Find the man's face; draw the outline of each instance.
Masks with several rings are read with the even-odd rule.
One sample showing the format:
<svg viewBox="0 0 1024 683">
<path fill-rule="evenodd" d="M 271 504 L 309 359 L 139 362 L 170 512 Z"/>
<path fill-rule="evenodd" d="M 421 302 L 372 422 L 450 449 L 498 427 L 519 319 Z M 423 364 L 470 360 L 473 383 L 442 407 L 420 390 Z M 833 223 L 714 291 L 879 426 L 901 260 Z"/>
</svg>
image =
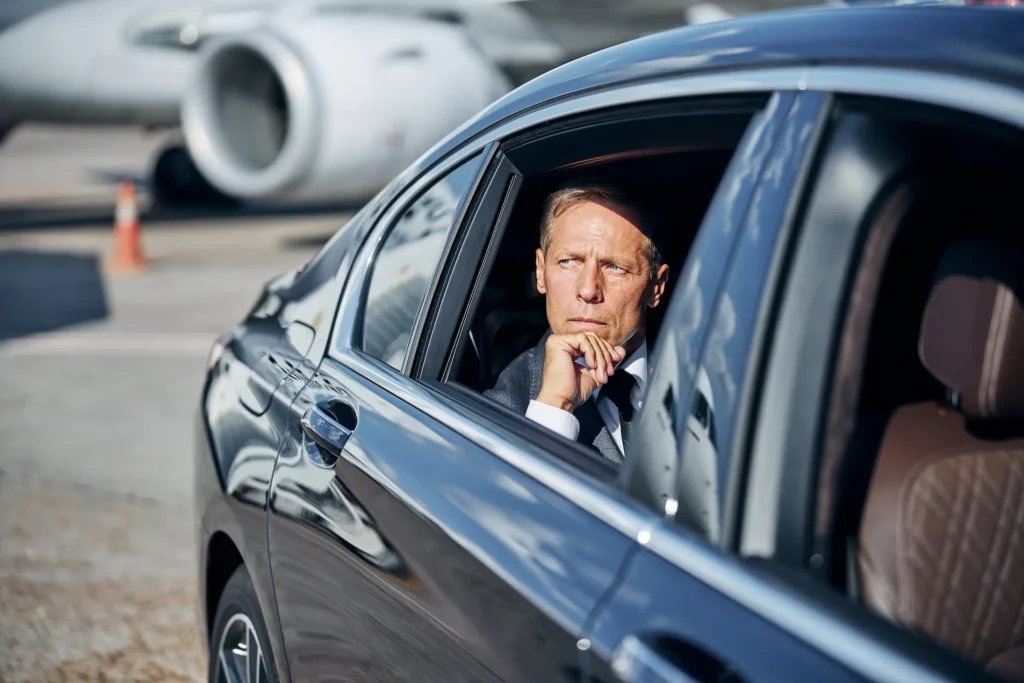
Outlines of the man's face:
<svg viewBox="0 0 1024 683">
<path fill-rule="evenodd" d="M 569 209 L 558 218 L 552 227 L 547 254 L 537 249 L 536 260 L 537 289 L 546 296 L 547 321 L 556 335 L 591 331 L 612 345 L 623 345 L 628 339 L 627 352 L 632 350 L 642 342 L 647 308 L 659 305 L 667 281 L 668 265 L 662 265 L 653 281 L 650 277 L 648 260 L 644 248 L 644 236 L 628 216 L 611 207 L 592 202 L 585 202 Z"/>
</svg>

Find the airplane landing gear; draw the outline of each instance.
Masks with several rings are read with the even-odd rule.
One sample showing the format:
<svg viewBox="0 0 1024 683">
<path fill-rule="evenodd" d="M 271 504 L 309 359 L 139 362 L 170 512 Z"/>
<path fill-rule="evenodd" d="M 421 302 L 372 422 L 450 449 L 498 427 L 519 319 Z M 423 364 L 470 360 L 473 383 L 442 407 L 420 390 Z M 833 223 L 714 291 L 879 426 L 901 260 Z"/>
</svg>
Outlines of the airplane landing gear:
<svg viewBox="0 0 1024 683">
<path fill-rule="evenodd" d="M 2 145 L 4 141 L 7 136 L 12 130 L 18 126 L 17 122 L 12 123 L 3 121 L 5 122 L 0 122 L 0 145 Z"/>
<path fill-rule="evenodd" d="M 200 206 L 233 206 L 239 201 L 219 191 L 202 175 L 185 146 L 171 146 L 161 152 L 155 163 L 152 176 L 153 198 L 156 205 L 165 207 Z"/>
</svg>

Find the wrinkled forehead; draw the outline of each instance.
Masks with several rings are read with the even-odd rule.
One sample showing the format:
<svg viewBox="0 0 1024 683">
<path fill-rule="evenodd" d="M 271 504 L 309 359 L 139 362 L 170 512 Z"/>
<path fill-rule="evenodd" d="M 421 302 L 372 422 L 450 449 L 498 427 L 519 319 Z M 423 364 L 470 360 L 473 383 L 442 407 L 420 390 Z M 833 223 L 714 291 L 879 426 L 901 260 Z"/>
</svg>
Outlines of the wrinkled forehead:
<svg viewBox="0 0 1024 683">
<path fill-rule="evenodd" d="M 643 253 L 646 239 L 644 234 L 629 215 L 624 211 L 589 202 L 571 208 L 556 219 L 551 226 L 549 240 L 549 248 L 563 250 L 591 252 L 606 255 L 634 255 Z"/>
</svg>

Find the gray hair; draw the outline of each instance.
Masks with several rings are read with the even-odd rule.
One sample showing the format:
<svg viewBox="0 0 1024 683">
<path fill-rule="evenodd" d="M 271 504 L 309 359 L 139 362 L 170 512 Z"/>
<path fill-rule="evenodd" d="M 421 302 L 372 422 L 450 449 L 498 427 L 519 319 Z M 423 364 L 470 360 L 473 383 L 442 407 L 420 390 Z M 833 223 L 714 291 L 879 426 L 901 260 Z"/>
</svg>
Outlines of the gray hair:
<svg viewBox="0 0 1024 683">
<path fill-rule="evenodd" d="M 643 249 L 649 265 L 649 279 L 654 280 L 663 261 L 660 251 L 651 237 L 651 227 L 649 219 L 641 208 L 631 202 L 619 191 L 609 186 L 593 183 L 587 183 L 565 187 L 550 194 L 546 200 L 540 232 L 540 247 L 545 256 L 552 239 L 551 231 L 558 218 L 574 207 L 584 203 L 592 202 L 620 209 L 628 215 L 643 235 Z"/>
</svg>

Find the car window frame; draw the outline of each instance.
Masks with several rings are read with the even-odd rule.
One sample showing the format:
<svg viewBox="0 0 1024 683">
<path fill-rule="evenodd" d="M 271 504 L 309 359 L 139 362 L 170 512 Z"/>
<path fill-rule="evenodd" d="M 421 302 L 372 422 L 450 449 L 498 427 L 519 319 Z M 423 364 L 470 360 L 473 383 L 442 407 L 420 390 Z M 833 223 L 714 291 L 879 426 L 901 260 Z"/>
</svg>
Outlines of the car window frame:
<svg viewBox="0 0 1024 683">
<path fill-rule="evenodd" d="M 479 273 L 488 273 L 497 258 L 508 222 L 514 212 L 518 193 L 524 181 L 524 176 L 515 159 L 523 159 L 525 150 L 530 158 L 523 163 L 537 164 L 537 158 L 546 156 L 537 150 L 536 142 L 545 140 L 552 136 L 573 135 L 597 125 L 618 125 L 643 121 L 649 116 L 659 119 L 669 116 L 680 119 L 685 116 L 710 118 L 725 111 L 733 117 L 746 115 L 748 107 L 751 117 L 761 110 L 751 100 L 758 98 L 769 99 L 771 92 L 718 93 L 719 97 L 698 98 L 632 102 L 625 106 L 586 112 L 589 116 L 567 121 L 557 119 L 517 131 L 500 141 L 500 147 L 495 157 L 495 170 L 486 196 L 480 197 L 480 211 L 462 228 L 466 233 L 453 255 L 456 260 L 448 264 L 449 274 L 459 282 L 455 287 L 446 287 L 436 304 L 438 318 L 431 333 L 439 331 L 445 339 L 430 339 L 430 348 L 423 353 L 425 363 L 419 378 L 449 381 L 466 340 L 463 333 L 472 323 L 479 296 L 487 282 Z M 461 262 L 464 255 L 469 263 Z M 739 97 L 748 100 L 736 102 Z"/>
<path fill-rule="evenodd" d="M 632 538 L 659 520 L 651 511 L 618 492 L 614 468 L 587 456 L 589 467 L 580 468 L 550 457 L 547 452 L 554 448 L 571 451 L 574 446 L 555 436 L 541 433 L 513 445 L 495 436 L 476 419 L 470 419 L 463 407 L 451 401 L 451 390 L 437 391 L 358 350 L 358 318 L 362 298 L 382 224 L 391 224 L 408 197 L 415 197 L 441 175 L 478 152 L 531 127 L 583 113 L 620 105 L 681 98 L 691 95 L 702 96 L 765 93 L 794 88 L 805 72 L 799 67 L 756 69 L 726 76 L 698 74 L 653 83 L 640 81 L 560 100 L 527 111 L 452 150 L 402 190 L 372 228 L 353 259 L 337 309 L 326 355 L 403 401 L 417 407 L 519 469 L 597 515 L 602 520 Z M 491 404 L 480 395 L 474 398 L 480 404 Z M 484 410 L 501 412 L 501 407 L 490 405 Z M 452 240 L 458 239 L 458 231 L 453 231 Z M 515 438 L 514 432 L 503 434 Z"/>
<path fill-rule="evenodd" d="M 358 282 L 353 284 L 359 291 L 359 299 L 351 343 L 354 351 L 408 377 L 412 360 L 419 345 L 425 321 L 426 312 L 434 296 L 439 278 L 461 225 L 469 214 L 481 184 L 487 173 L 490 160 L 494 150 L 494 145 L 488 145 L 483 148 L 458 157 L 458 162 L 443 164 L 431 174 L 423 177 L 399 196 L 388 210 L 383 214 L 357 249 L 353 263 L 362 260 L 364 269 Z M 362 341 L 368 295 L 382 247 L 404 213 L 428 191 L 465 163 L 471 162 L 479 156 L 480 165 L 468 188 L 460 197 L 443 246 L 432 272 L 424 298 L 417 311 L 409 343 L 405 351 L 402 367 L 397 369 L 363 350 Z"/>
<path fill-rule="evenodd" d="M 461 227 L 465 234 L 458 250 L 452 250 L 452 256 L 460 256 L 467 242 L 472 242 L 466 263 L 454 259 L 445 266 L 454 281 L 452 286 L 442 289 L 435 303 L 435 326 L 431 328 L 430 349 L 415 378 L 429 382 L 429 386 L 451 400 L 462 401 L 464 406 L 509 433 L 526 430 L 530 441 L 543 444 L 547 456 L 569 464 L 583 474 L 605 484 L 616 486 L 619 469 L 608 461 L 595 455 L 589 447 L 557 436 L 531 423 L 523 423 L 524 417 L 495 404 L 472 389 L 448 383 L 450 374 L 458 369 L 452 366 L 466 340 L 465 332 L 472 321 L 479 294 L 485 285 L 502 240 L 507 223 L 515 207 L 515 199 L 524 178 L 508 154 L 513 140 L 543 138 L 554 126 L 562 133 L 585 129 L 594 123 L 591 119 L 576 122 L 552 121 L 533 126 L 501 141 L 501 147 L 494 157 L 494 172 L 486 189 L 477 200 L 480 210 Z M 678 106 L 678 115 L 713 116 L 735 93 L 720 93 L 721 97 L 700 98 L 695 102 L 686 99 L 672 98 L 658 109 L 657 115 L 664 116 L 669 109 Z M 777 95 L 774 90 L 739 93 L 764 100 L 762 104 L 744 103 L 739 108 L 751 107 L 742 138 L 750 134 L 756 118 Z M 641 100 L 632 107 L 621 107 L 613 112 L 614 119 L 625 121 L 642 120 L 649 112 L 650 102 Z M 729 102 L 728 107 L 735 108 L 736 102 Z M 458 293 L 454 298 L 450 296 L 454 289 Z M 606 113 L 599 109 L 596 116 Z"/>
<path fill-rule="evenodd" d="M 478 294 L 484 284 L 475 269 L 459 267 L 462 254 L 485 252 L 480 261 L 479 270 L 489 270 L 496 256 L 496 250 L 491 247 L 495 240 L 499 240 L 510 217 L 523 178 L 511 160 L 503 152 L 500 141 L 495 141 L 485 179 L 481 181 L 474 205 L 446 251 L 442 272 L 428 302 L 431 310 L 428 332 L 429 337 L 418 350 L 415 366 L 410 374 L 421 381 L 442 380 L 453 370 L 452 361 L 462 350 L 462 346 L 452 347 L 451 333 L 435 334 L 438 330 L 455 330 L 455 344 L 464 345 L 467 341 L 462 333 L 469 322 L 463 315 L 464 309 Z"/>
</svg>

